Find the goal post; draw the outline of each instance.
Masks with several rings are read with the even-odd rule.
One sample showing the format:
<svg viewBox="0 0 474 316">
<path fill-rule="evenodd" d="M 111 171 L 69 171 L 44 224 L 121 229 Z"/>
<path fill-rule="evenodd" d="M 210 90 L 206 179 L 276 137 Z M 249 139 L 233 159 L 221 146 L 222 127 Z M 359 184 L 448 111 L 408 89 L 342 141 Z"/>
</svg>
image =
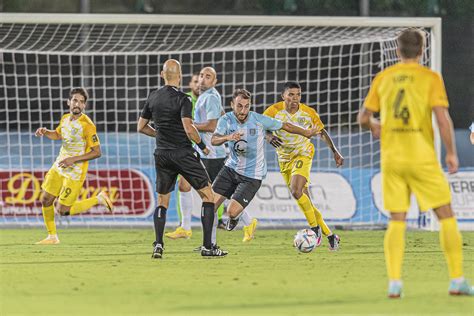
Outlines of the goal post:
<svg viewBox="0 0 474 316">
<path fill-rule="evenodd" d="M 302 86 L 303 102 L 316 109 L 346 160 L 346 166 L 336 170 L 330 150 L 322 141 L 315 140 L 316 153 L 313 163 L 310 191 L 314 202 L 331 224 L 374 227 L 386 224 L 388 215 L 381 207 L 379 143 L 357 125 L 356 118 L 372 79 L 377 72 L 396 62 L 396 35 L 406 27 L 418 27 L 426 32 L 427 43 L 422 60 L 423 64 L 441 72 L 441 18 L 244 16 L 80 14 L 18 14 L 0 13 L 1 102 L 5 111 L 0 117 L 0 137 L 3 150 L 0 154 L 0 225 L 42 225 L 41 208 L 39 202 L 40 183 L 59 151 L 60 143 L 33 137 L 34 130 L 42 125 L 53 129 L 67 110 L 64 103 L 72 87 L 83 86 L 90 92 L 90 99 L 86 112 L 96 124 L 103 149 L 103 157 L 91 162 L 87 179 L 79 199 L 86 198 L 106 189 L 113 197 L 117 207 L 113 215 L 98 207 L 78 217 L 62 217 L 61 222 L 70 225 L 121 225 L 128 226 L 151 225 L 151 215 L 156 203 L 154 190 L 155 176 L 153 159 L 154 139 L 135 133 L 141 107 L 151 91 L 163 85 L 159 77 L 163 62 L 170 57 L 182 62 L 184 90 L 192 74 L 207 66 L 214 66 L 218 75 L 217 90 L 221 93 L 226 111 L 230 111 L 230 99 L 234 89 L 245 87 L 253 93 L 253 109 L 261 114 L 266 107 L 280 100 L 281 87 L 286 80 L 297 80 Z M 305 221 L 284 185 L 273 148 L 266 146 L 269 175 L 248 210 L 265 225 L 275 227 L 304 225 Z M 168 219 L 170 226 L 179 222 L 173 194 Z M 199 203 L 195 203 L 194 215 L 199 215 Z M 413 210 L 412 223 L 416 222 L 417 210 Z M 438 135 L 436 144 L 439 153 L 440 144 Z"/>
</svg>

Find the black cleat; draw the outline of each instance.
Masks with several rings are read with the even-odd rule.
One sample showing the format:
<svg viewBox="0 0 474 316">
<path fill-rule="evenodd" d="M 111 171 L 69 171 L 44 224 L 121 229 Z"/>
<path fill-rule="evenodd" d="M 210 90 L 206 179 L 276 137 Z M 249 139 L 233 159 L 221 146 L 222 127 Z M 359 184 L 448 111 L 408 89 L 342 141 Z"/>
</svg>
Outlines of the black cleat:
<svg viewBox="0 0 474 316">
<path fill-rule="evenodd" d="M 204 247 L 202 248 L 201 252 L 201 256 L 206 257 L 225 257 L 228 253 L 228 251 L 223 250 L 218 246 L 216 245 L 211 248 L 213 249 L 208 249 Z"/>
<path fill-rule="evenodd" d="M 163 248 L 161 244 L 155 244 L 152 256 L 153 259 L 161 259 L 163 254 Z"/>
<path fill-rule="evenodd" d="M 239 223 L 239 219 L 235 219 L 229 218 L 226 224 L 225 230 L 226 229 L 228 231 L 232 231 L 238 224 Z"/>
<path fill-rule="evenodd" d="M 340 238 L 338 235 L 334 234 L 333 235 L 326 237 L 328 238 L 329 246 L 329 250 L 332 251 L 337 251 L 339 248 Z"/>
</svg>

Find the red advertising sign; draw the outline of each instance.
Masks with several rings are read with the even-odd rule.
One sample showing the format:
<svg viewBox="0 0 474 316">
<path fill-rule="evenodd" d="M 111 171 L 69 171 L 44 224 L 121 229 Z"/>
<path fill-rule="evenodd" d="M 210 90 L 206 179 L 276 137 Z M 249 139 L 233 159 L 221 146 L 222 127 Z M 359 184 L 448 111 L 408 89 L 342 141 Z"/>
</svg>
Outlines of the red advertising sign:
<svg viewBox="0 0 474 316">
<path fill-rule="evenodd" d="M 102 191 L 106 192 L 114 203 L 114 212 L 110 213 L 103 205 L 97 205 L 81 215 L 86 216 L 92 216 L 96 215 L 105 216 L 135 216 L 146 215 L 153 210 L 154 202 L 154 193 L 150 182 L 144 174 L 136 170 L 131 169 L 117 170 L 92 170 L 88 172 L 86 180 L 77 200 L 82 200 L 95 196 Z M 41 214 L 41 205 L 40 200 L 41 184 L 47 171 L 0 171 L 0 216 L 24 216 Z"/>
</svg>

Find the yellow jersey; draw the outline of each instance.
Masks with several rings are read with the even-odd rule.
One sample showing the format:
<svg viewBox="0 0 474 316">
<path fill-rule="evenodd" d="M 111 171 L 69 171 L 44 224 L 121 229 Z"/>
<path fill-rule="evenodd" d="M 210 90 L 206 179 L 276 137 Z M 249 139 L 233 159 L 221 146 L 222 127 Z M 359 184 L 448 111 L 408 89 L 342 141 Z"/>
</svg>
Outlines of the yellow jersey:
<svg viewBox="0 0 474 316">
<path fill-rule="evenodd" d="M 380 72 L 374 79 L 364 103 L 365 108 L 374 112 L 380 112 L 381 130 L 380 140 L 381 144 L 381 164 L 422 164 L 438 162 L 434 146 L 434 135 L 432 125 L 432 107 L 439 106 L 448 107 L 447 95 L 441 75 L 417 63 L 399 63 Z"/>
<path fill-rule="evenodd" d="M 284 122 L 288 122 L 306 129 L 318 127 L 319 131 L 323 129 L 324 125 L 316 111 L 312 108 L 304 104 L 300 103 L 298 111 L 296 113 L 292 114 L 286 111 L 284 100 L 268 107 L 264 112 L 264 115 L 278 119 Z M 311 140 L 303 136 L 289 133 L 282 129 L 274 132 L 282 141 L 284 144 L 277 149 L 278 158 L 280 162 L 287 162 L 292 160 L 298 156 L 304 156 L 312 159 L 314 155 L 314 146 L 311 142 Z"/>
<path fill-rule="evenodd" d="M 53 166 L 54 169 L 62 176 L 75 180 L 83 180 L 85 179 L 88 167 L 88 161 L 79 162 L 68 168 L 62 168 L 58 166 L 58 163 L 65 158 L 82 155 L 90 151 L 90 148 L 100 144 L 99 139 L 96 133 L 96 128 L 93 122 L 86 114 L 82 114 L 78 119 L 72 120 L 71 118 L 71 114 L 65 114 L 61 119 L 55 131 L 61 136 L 62 142 L 60 152 Z"/>
</svg>

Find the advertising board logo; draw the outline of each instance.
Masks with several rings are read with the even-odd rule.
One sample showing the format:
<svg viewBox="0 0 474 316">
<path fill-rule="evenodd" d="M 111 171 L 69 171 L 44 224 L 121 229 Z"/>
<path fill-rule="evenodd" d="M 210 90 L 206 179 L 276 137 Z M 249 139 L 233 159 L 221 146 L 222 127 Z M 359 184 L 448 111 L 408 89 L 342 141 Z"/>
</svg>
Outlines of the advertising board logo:
<svg viewBox="0 0 474 316">
<path fill-rule="evenodd" d="M 85 182 L 78 197 L 78 201 L 97 196 L 100 192 L 105 191 L 114 203 L 114 214 L 109 213 L 103 206 L 99 205 L 92 208 L 86 213 L 80 215 L 82 216 L 92 216 L 96 215 L 105 216 L 135 216 L 146 215 L 152 212 L 154 203 L 154 194 L 150 183 L 147 177 L 137 170 L 130 169 L 118 170 L 112 169 L 110 170 L 92 170 L 88 172 Z M 41 190 L 41 184 L 47 171 L 0 171 L 0 199 L 1 203 L 0 216 L 16 216 L 41 215 L 41 210 L 40 196 Z"/>
</svg>

